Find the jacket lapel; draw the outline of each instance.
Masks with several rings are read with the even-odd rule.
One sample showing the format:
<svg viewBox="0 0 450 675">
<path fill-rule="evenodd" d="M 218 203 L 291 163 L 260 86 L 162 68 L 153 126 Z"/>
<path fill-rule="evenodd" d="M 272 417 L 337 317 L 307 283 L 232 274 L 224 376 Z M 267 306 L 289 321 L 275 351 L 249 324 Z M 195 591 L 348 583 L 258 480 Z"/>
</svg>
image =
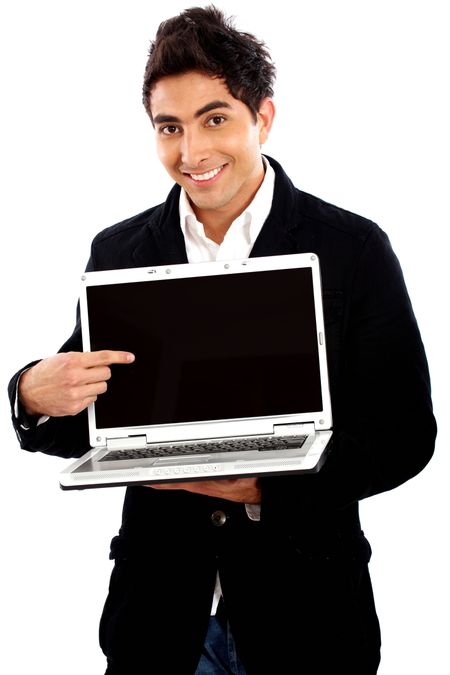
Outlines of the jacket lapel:
<svg viewBox="0 0 450 675">
<path fill-rule="evenodd" d="M 281 255 L 299 252 L 297 232 L 300 224 L 296 212 L 296 190 L 292 183 L 279 164 L 271 158 L 267 158 L 275 171 L 275 180 L 274 193 L 271 210 L 256 240 L 249 257 L 256 257 L 272 255 Z"/>
<path fill-rule="evenodd" d="M 157 207 L 154 212 L 150 215 L 148 224 L 143 230 L 143 237 L 132 254 L 133 261 L 137 266 L 179 264 L 188 263 L 183 235 L 180 227 L 179 214 L 179 201 L 180 187 L 176 184 L 170 192 L 165 203 L 161 207 Z"/>
</svg>

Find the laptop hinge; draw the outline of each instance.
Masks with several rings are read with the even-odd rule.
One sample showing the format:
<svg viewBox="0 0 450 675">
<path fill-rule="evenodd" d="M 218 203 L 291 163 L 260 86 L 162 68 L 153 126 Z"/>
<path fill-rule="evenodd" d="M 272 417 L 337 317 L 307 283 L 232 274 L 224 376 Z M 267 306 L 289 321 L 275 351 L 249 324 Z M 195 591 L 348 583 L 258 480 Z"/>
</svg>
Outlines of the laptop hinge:
<svg viewBox="0 0 450 675">
<path fill-rule="evenodd" d="M 145 435 L 138 435 L 134 436 L 130 436 L 119 438 L 106 439 L 106 445 L 109 450 L 120 449 L 136 449 L 145 448 L 147 445 L 147 440 Z"/>
<path fill-rule="evenodd" d="M 274 435 L 279 436 L 290 435 L 288 436 L 304 435 L 314 433 L 315 430 L 314 423 L 306 423 L 302 424 L 296 423 L 292 423 L 288 424 L 282 424 L 274 425 Z"/>
</svg>

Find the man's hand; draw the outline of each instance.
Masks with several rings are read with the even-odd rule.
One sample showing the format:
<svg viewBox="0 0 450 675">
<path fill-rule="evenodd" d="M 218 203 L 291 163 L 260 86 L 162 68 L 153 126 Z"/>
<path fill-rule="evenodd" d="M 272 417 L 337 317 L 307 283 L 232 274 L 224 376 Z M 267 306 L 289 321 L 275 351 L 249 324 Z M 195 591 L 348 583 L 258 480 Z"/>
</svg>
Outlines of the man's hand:
<svg viewBox="0 0 450 675">
<path fill-rule="evenodd" d="M 76 415 L 97 399 L 98 395 L 104 393 L 107 389 L 107 382 L 111 376 L 110 364 L 128 364 L 133 362 L 135 358 L 133 354 L 127 352 L 104 350 L 95 352 L 78 352 L 60 353 L 43 360 L 22 374 L 19 384 L 19 398 L 25 410 L 28 415 L 57 417 L 69 415 Z"/>
<path fill-rule="evenodd" d="M 218 479 L 207 481 L 177 482 L 173 483 L 161 483 L 146 486 L 155 489 L 178 490 L 184 490 L 237 502 L 249 504 L 259 504 L 261 501 L 261 490 L 259 482 L 257 478 L 244 478 L 242 479 Z"/>
</svg>

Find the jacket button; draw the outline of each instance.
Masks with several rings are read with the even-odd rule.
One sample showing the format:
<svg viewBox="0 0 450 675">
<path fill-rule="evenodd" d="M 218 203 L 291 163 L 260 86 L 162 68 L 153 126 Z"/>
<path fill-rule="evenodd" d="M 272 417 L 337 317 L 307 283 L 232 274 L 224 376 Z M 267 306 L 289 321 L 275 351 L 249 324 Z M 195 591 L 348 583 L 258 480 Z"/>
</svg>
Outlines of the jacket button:
<svg viewBox="0 0 450 675">
<path fill-rule="evenodd" d="M 218 511 L 214 511 L 211 515 L 211 520 L 214 526 L 218 527 L 222 526 L 226 523 L 227 519 L 227 518 L 226 514 L 222 511 L 220 510 L 216 510 Z"/>
</svg>

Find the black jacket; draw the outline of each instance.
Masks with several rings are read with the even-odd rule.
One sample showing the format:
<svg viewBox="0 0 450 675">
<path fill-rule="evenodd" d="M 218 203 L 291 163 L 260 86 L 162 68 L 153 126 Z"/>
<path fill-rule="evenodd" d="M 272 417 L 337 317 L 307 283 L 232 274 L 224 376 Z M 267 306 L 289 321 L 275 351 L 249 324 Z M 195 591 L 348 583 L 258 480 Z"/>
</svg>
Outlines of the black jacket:
<svg viewBox="0 0 450 675">
<path fill-rule="evenodd" d="M 384 233 L 374 223 L 297 190 L 274 159 L 270 161 L 277 174 L 272 209 L 254 245 L 251 256 L 315 252 L 321 263 L 326 331 L 335 436 L 329 458 L 319 474 L 262 478 L 261 522 L 250 521 L 242 505 L 180 491 L 157 491 L 143 487 L 127 488 L 120 535 L 112 540 L 111 555 L 116 562 L 100 627 L 101 644 L 110 662 L 108 673 L 193 675 L 203 645 L 217 569 L 220 573 L 225 604 L 237 646 L 248 675 L 281 674 L 323 675 L 333 672 L 360 675 L 375 673 L 379 657 L 379 632 L 367 567 L 371 549 L 360 529 L 357 501 L 397 486 L 420 472 L 432 455 L 436 430 L 431 406 L 429 377 L 424 351 L 399 264 Z M 93 241 L 88 270 L 97 270 L 187 262 L 178 210 L 179 186 L 175 186 L 164 203 L 102 232 Z M 23 449 L 76 458 L 88 448 L 86 412 L 75 417 L 54 419 L 25 432 L 12 416 Z M 79 325 L 60 351 L 82 350 Z M 220 508 L 228 518 L 222 527 L 214 526 L 210 515 Z M 10 397 L 13 402 L 18 375 L 10 382 Z"/>
</svg>

